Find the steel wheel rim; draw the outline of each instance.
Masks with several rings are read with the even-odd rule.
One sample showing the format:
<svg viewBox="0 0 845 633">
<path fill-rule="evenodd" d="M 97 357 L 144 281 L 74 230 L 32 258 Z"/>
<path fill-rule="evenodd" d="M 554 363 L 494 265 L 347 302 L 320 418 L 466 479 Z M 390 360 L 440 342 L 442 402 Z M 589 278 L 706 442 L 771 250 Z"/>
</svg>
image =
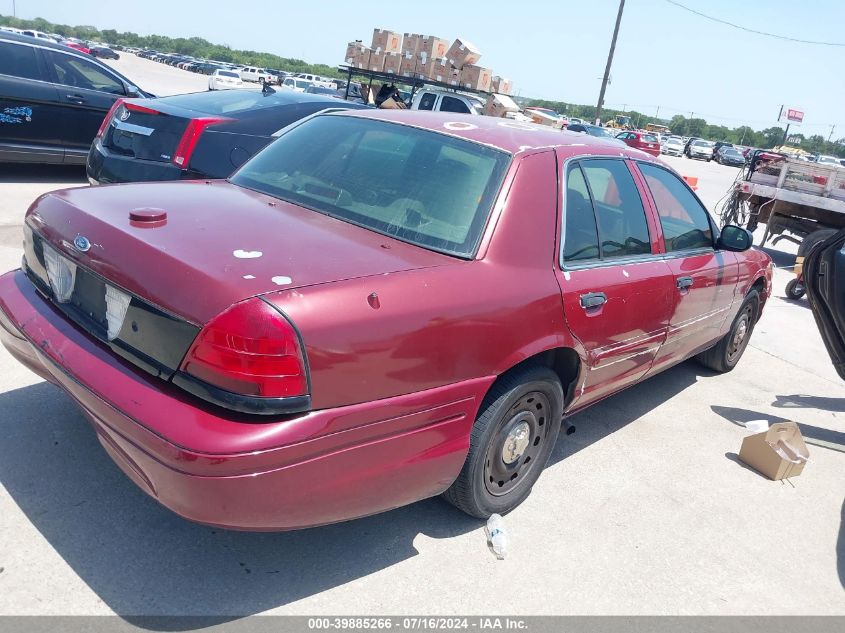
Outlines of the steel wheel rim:
<svg viewBox="0 0 845 633">
<path fill-rule="evenodd" d="M 727 357 L 729 362 L 733 363 L 737 360 L 744 350 L 750 337 L 751 327 L 751 316 L 752 308 L 749 304 L 744 310 L 731 334 L 731 341 L 728 347 Z"/>
<path fill-rule="evenodd" d="M 521 396 L 503 417 L 490 442 L 485 456 L 484 479 L 485 488 L 493 496 L 503 496 L 523 487 L 529 480 L 528 474 L 533 471 L 546 444 L 551 423 L 550 417 L 551 409 L 549 398 L 540 391 L 531 391 Z"/>
</svg>

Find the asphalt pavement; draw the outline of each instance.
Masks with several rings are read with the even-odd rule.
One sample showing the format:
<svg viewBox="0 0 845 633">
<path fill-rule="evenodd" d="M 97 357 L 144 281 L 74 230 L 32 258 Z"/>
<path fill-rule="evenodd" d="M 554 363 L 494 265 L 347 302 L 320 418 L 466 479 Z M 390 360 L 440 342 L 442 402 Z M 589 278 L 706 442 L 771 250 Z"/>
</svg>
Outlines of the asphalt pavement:
<svg viewBox="0 0 845 633">
<path fill-rule="evenodd" d="M 436 498 L 358 521 L 291 533 L 261 534 L 231 532 L 185 522 L 139 491 L 106 456 L 89 425 L 67 396 L 22 367 L 0 348 L 0 614 L 217 615 L 234 618 L 257 613 L 314 614 L 845 614 L 845 388 L 828 360 L 806 301 L 786 302 L 782 291 L 792 272 L 777 269 L 773 295 L 739 366 L 729 375 L 715 375 L 693 362 L 684 363 L 595 406 L 571 419 L 578 431 L 560 438 L 549 465 L 528 500 L 505 519 L 511 545 L 507 560 L 497 561 L 487 548 L 481 524 Z M 41 193 L 65 186 L 87 186 L 82 168 L 0 166 L 0 269 L 12 269 L 21 261 L 20 226 L 26 207 Z M 771 482 L 737 461 L 746 420 L 797 420 L 812 454 L 802 475 L 788 482 Z M 126 54 L 114 65 L 144 88 L 162 95 L 204 89 L 206 78 Z M 685 175 L 698 176 L 701 197 L 712 210 L 736 176 L 735 168 L 671 157 L 666 161 Z M 795 261 L 793 245 L 782 243 L 770 251 L 783 268 Z"/>
</svg>

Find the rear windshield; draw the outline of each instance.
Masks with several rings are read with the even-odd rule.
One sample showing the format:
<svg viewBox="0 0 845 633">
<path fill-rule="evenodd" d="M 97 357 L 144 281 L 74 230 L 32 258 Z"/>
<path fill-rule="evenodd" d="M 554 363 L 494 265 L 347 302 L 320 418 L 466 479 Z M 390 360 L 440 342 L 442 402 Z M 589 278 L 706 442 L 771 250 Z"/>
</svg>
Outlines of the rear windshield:
<svg viewBox="0 0 845 633">
<path fill-rule="evenodd" d="M 220 70 L 218 71 L 217 72 L 218 76 L 237 78 L 239 78 L 239 75 L 233 72 L 229 71 L 226 71 Z"/>
<path fill-rule="evenodd" d="M 468 141 L 403 125 L 360 118 L 323 115 L 307 121 L 287 132 L 248 162 L 230 180 L 234 183 L 428 249 L 467 258 L 474 254 L 510 159 L 507 153 Z"/>
<path fill-rule="evenodd" d="M 658 141 L 657 137 L 654 136 L 649 134 L 645 134 L 640 138 L 645 142 L 654 143 Z"/>
</svg>

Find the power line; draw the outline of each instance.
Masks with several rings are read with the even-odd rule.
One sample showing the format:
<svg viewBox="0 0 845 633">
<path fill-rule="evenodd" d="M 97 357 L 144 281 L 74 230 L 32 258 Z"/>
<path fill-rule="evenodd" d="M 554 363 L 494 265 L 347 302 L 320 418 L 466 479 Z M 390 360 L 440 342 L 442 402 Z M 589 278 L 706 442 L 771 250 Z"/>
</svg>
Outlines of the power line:
<svg viewBox="0 0 845 633">
<path fill-rule="evenodd" d="M 664 0 L 670 4 L 706 19 L 750 33 L 796 43 L 826 46 L 841 47 L 845 47 L 845 43 L 808 40 L 761 31 L 742 26 L 734 23 L 705 14 L 684 5 L 674 0 Z"/>
</svg>

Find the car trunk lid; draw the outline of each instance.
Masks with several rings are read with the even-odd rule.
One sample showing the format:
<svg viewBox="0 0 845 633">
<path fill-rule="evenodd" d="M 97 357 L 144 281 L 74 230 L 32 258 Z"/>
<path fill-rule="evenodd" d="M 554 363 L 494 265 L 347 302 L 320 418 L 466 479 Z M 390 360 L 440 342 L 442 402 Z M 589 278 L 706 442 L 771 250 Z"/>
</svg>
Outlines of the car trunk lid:
<svg viewBox="0 0 845 633">
<path fill-rule="evenodd" d="M 259 294 L 348 279 L 453 263 L 455 259 L 223 181 L 198 181 L 175 183 L 148 183 L 64 190 L 45 195 L 28 211 L 26 225 L 62 255 L 110 283 L 188 322 L 202 325 L 234 303 Z M 82 252 L 73 243 L 80 237 L 91 247 Z"/>
<path fill-rule="evenodd" d="M 156 109 L 129 101 L 125 101 L 116 106 L 103 134 L 102 145 L 114 153 L 138 159 L 162 162 L 171 161 L 192 117 L 190 112 L 184 111 L 165 112 L 158 103 Z"/>
</svg>

